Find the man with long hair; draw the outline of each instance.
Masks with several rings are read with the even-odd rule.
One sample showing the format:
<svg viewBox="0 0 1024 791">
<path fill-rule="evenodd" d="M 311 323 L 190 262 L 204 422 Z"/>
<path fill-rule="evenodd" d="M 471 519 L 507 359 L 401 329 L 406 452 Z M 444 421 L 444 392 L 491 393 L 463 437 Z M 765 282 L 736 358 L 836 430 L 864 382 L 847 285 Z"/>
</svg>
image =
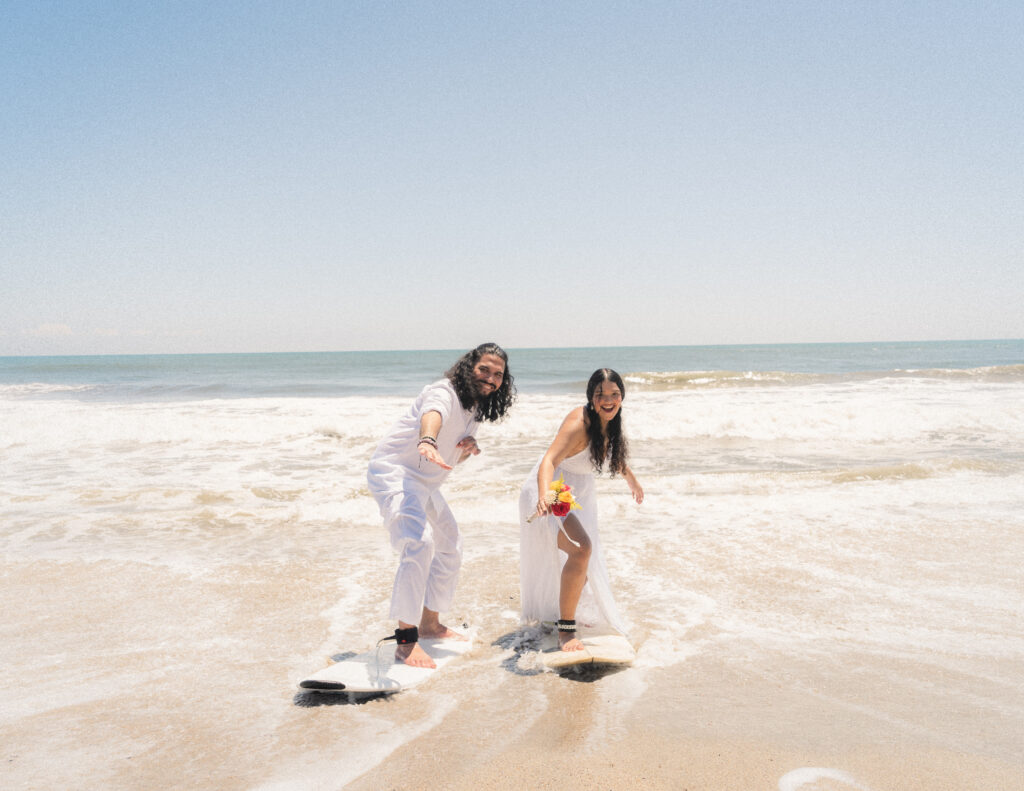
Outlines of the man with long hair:
<svg viewBox="0 0 1024 791">
<path fill-rule="evenodd" d="M 445 377 L 425 387 L 406 413 L 380 443 L 370 461 L 367 480 L 400 559 L 392 593 L 390 617 L 398 621 L 396 659 L 417 667 L 435 667 L 435 663 L 418 643 L 420 637 L 439 638 L 460 636 L 440 622 L 439 613 L 451 607 L 462 557 L 461 536 L 456 522 L 439 489 L 454 465 L 481 452 L 474 433 L 482 421 L 496 422 L 505 416 L 515 399 L 515 389 L 505 350 L 493 343 L 484 343 L 461 357 L 446 373 Z"/>
</svg>

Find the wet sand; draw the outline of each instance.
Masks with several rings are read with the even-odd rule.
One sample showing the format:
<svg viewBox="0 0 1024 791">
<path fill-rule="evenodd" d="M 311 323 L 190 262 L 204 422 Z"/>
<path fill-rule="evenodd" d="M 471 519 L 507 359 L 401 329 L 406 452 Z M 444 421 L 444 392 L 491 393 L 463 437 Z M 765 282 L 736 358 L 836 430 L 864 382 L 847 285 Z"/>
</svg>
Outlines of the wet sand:
<svg viewBox="0 0 1024 791">
<path fill-rule="evenodd" d="M 934 665 L 868 655 L 853 649 L 788 658 L 754 644 L 714 647 L 713 636 L 694 628 L 687 638 L 703 649 L 682 662 L 658 666 L 658 621 L 652 617 L 637 633 L 638 665 L 615 673 L 540 673 L 513 651 L 516 557 L 469 558 L 459 604 L 472 603 L 476 643 L 472 654 L 420 688 L 400 695 L 360 702 L 296 692 L 295 682 L 325 659 L 314 647 L 331 644 L 331 611 L 339 596 L 336 564 L 327 558 L 219 567 L 199 573 L 134 562 L 7 561 L 3 568 L 2 674 L 4 702 L 0 731 L 0 786 L 13 789 L 399 789 L 626 788 L 724 791 L 762 789 L 909 791 L 916 789 L 1010 791 L 1022 789 L 1021 661 L 947 657 L 945 676 Z"/>
</svg>

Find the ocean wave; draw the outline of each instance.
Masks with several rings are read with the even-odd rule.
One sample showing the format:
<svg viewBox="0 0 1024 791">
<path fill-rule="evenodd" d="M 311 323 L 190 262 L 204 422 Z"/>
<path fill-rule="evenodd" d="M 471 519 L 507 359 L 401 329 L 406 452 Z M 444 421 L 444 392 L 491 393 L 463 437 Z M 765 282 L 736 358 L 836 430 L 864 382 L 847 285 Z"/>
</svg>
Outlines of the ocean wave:
<svg viewBox="0 0 1024 791">
<path fill-rule="evenodd" d="M 80 394 L 94 392 L 98 389 L 96 385 L 81 384 L 77 385 L 67 384 L 56 384 L 36 382 L 31 383 L 0 385 L 0 397 L 22 398 L 43 397 L 50 395 L 57 395 Z"/>
<path fill-rule="evenodd" d="M 64 400 L 126 402 L 166 402 L 201 401 L 217 399 L 298 398 L 335 398 L 359 395 L 358 388 L 332 383 L 256 381 L 190 381 L 138 382 L 112 380 L 89 384 L 57 384 L 40 382 L 12 384 L 0 384 L 0 399 L 19 400 Z"/>
<path fill-rule="evenodd" d="M 818 373 L 810 372 L 709 370 L 630 372 L 623 377 L 628 386 L 641 391 L 660 391 L 740 387 L 791 386 L 873 381 L 895 378 L 983 382 L 1024 382 L 1024 364 L 1005 365 L 960 369 L 951 368 L 897 369 L 885 371 L 854 371 L 842 373 Z"/>
<path fill-rule="evenodd" d="M 986 459 L 953 458 L 940 461 L 924 462 L 904 462 L 851 467 L 834 471 L 828 476 L 832 483 L 846 483 L 868 481 L 885 481 L 920 480 L 963 472 L 975 472 L 990 475 L 1009 475 L 1019 471 L 1019 466 L 1012 463 Z"/>
<path fill-rule="evenodd" d="M 919 480 L 929 478 L 937 473 L 936 469 L 924 464 L 906 462 L 908 463 L 884 464 L 846 469 L 832 473 L 831 480 L 835 483 L 847 483 L 865 481 L 905 480 Z"/>
<path fill-rule="evenodd" d="M 891 375 L 927 378 L 992 382 L 1017 382 L 1024 381 L 1024 364 L 1005 365 L 959 369 L 953 368 L 910 369 L 897 369 Z"/>
<path fill-rule="evenodd" d="M 788 385 L 812 383 L 825 379 L 822 375 L 768 371 L 740 371 L 714 370 L 710 371 L 636 372 L 627 374 L 623 377 L 627 385 L 641 390 L 660 391 L 668 390 L 767 385 Z"/>
<path fill-rule="evenodd" d="M 136 383 L 115 381 L 89 384 L 61 384 L 38 382 L 0 385 L 0 399 L 23 400 L 61 400 L 136 402 L 163 402 L 272 397 L 309 397 L 336 395 L 335 390 L 292 384 L 266 385 L 247 383 L 203 382 Z"/>
</svg>

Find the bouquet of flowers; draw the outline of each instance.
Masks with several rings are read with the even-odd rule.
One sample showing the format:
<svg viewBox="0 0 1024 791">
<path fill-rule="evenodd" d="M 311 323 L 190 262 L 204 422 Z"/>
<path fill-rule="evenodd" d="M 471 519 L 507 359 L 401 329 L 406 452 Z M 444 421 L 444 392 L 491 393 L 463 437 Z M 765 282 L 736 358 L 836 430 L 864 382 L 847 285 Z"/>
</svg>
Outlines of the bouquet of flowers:
<svg viewBox="0 0 1024 791">
<path fill-rule="evenodd" d="M 568 514 L 571 509 L 581 509 L 572 492 L 572 488 L 564 482 L 564 475 L 556 481 L 551 482 L 545 499 L 550 506 L 551 513 L 555 516 L 562 517 Z M 527 521 L 532 521 L 534 517 L 530 516 Z"/>
</svg>

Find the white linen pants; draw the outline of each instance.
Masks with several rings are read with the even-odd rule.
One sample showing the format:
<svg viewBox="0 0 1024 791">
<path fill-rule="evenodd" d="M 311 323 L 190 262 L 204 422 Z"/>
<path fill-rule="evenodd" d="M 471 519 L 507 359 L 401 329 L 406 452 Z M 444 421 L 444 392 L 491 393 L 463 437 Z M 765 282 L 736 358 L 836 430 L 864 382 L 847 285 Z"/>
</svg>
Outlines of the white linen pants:
<svg viewBox="0 0 1024 791">
<path fill-rule="evenodd" d="M 414 625 L 419 624 L 424 607 L 437 612 L 447 611 L 452 603 L 462 559 L 462 539 L 454 516 L 440 492 L 417 491 L 408 489 L 379 499 L 380 509 L 393 546 L 400 556 L 392 593 L 390 617 Z"/>
</svg>

